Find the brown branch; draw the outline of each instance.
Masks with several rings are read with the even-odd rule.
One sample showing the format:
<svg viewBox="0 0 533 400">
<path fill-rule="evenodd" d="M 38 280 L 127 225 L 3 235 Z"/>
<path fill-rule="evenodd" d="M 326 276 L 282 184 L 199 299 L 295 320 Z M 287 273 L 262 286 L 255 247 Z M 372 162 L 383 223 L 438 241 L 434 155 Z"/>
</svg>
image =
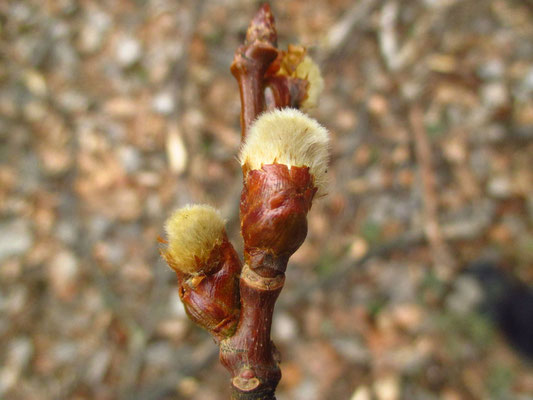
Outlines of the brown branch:
<svg viewBox="0 0 533 400">
<path fill-rule="evenodd" d="M 253 19 L 247 31 L 245 43 L 237 49 L 233 62 L 230 68 L 232 73 L 237 80 L 239 85 L 241 102 L 241 128 L 242 140 L 244 140 L 246 133 L 253 122 L 260 113 L 264 111 L 265 107 L 264 92 L 264 76 L 270 65 L 278 56 L 277 43 L 277 35 L 274 23 L 274 19 L 269 6 L 266 4 L 262 6 Z"/>
<path fill-rule="evenodd" d="M 241 263 L 225 232 L 222 219 L 211 206 L 189 206 L 175 212 L 166 225 L 169 242 L 169 250 L 162 250 L 162 254 L 178 276 L 180 297 L 191 320 L 211 333 L 220 348 L 220 361 L 231 372 L 232 400 L 275 400 L 275 390 L 281 378 L 278 353 L 270 337 L 274 305 L 283 286 L 288 259 L 303 242 L 307 234 L 307 214 L 320 181 L 319 176 L 327 159 L 328 132 L 315 122 L 301 113 L 290 110 L 273 115 L 282 117 L 284 127 L 288 121 L 295 126 L 288 132 L 300 141 L 296 147 L 302 147 L 300 158 L 306 162 L 301 166 L 279 164 L 277 153 L 258 165 L 245 157 L 242 165 L 244 181 L 240 204 L 241 228 L 244 244 L 244 266 L 241 272 Z M 304 62 L 305 48 L 292 45 L 287 52 L 280 52 L 276 47 L 277 36 L 271 11 L 268 5 L 264 5 L 252 20 L 248 29 L 245 42 L 236 53 L 230 69 L 240 85 L 242 138 L 243 143 L 251 125 L 262 111 L 283 108 L 289 106 L 299 108 L 308 97 L 308 89 L 314 79 L 316 95 L 323 83 L 314 64 L 304 64 L 313 78 L 299 78 L 294 76 L 299 64 Z M 316 164 L 304 157 L 309 153 L 315 154 Z M 313 138 L 301 138 L 298 132 Z M 259 136 L 261 141 L 271 140 Z M 281 151 L 290 152 L 281 146 Z"/>
<path fill-rule="evenodd" d="M 243 165 L 244 185 L 240 203 L 242 233 L 245 245 L 245 263 L 240 280 L 240 317 L 235 334 L 222 341 L 220 345 L 220 360 L 232 375 L 232 400 L 275 400 L 275 390 L 281 378 L 278 352 L 270 337 L 274 306 L 285 280 L 285 271 L 289 257 L 302 243 L 307 233 L 306 216 L 316 191 L 308 168 L 288 168 L 283 164 L 266 165 L 260 170 L 249 171 L 247 165 Z M 252 20 L 247 32 L 245 44 L 237 50 L 231 69 L 239 84 L 241 100 L 241 126 L 243 143 L 250 127 L 259 114 L 265 111 L 289 106 L 298 107 L 307 96 L 308 82 L 285 74 L 278 74 L 286 54 L 276 48 L 277 37 L 272 14 L 268 5 L 264 5 Z M 295 65 L 303 59 L 306 50 L 301 47 L 301 56 Z"/>
<path fill-rule="evenodd" d="M 437 272 L 441 274 L 443 278 L 447 277 L 455 268 L 457 264 L 444 238 L 438 219 L 438 202 L 436 184 L 432 163 L 433 158 L 432 151 L 424 125 L 423 120 L 423 113 L 421 107 L 417 105 L 412 108 L 409 117 L 414 141 L 416 156 L 419 165 L 421 180 L 421 185 L 423 201 L 423 212 L 424 228 L 425 234 L 430 246 L 434 262 Z"/>
<path fill-rule="evenodd" d="M 244 188 L 241 198 L 241 225 L 245 246 L 245 265 L 242 271 L 240 281 L 241 314 L 236 333 L 221 343 L 221 361 L 232 374 L 233 399 L 243 400 L 274 399 L 274 393 L 281 376 L 277 351 L 270 338 L 270 333 L 275 302 L 283 286 L 288 259 L 303 242 L 307 233 L 306 215 L 310 208 L 312 199 L 316 191 L 308 167 L 293 167 L 289 169 L 285 164 L 264 165 L 262 169 L 245 172 Z"/>
<path fill-rule="evenodd" d="M 280 274 L 272 278 L 262 277 L 245 264 L 240 280 L 241 310 L 240 320 L 235 334 L 221 343 L 220 350 L 220 357 L 222 364 L 232 373 L 232 400 L 246 400 L 275 399 L 274 394 L 278 383 L 281 378 L 281 372 L 278 365 L 279 359 L 275 347 L 270 338 L 273 311 L 275 303 L 284 283 L 284 274 Z"/>
</svg>

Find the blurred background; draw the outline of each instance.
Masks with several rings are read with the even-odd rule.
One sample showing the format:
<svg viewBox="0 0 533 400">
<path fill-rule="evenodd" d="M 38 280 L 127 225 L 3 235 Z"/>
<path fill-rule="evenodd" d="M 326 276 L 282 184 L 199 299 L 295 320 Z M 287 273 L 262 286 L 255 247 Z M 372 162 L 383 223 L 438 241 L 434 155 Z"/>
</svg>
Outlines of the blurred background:
<svg viewBox="0 0 533 400">
<path fill-rule="evenodd" d="M 282 49 L 290 43 L 304 44 L 323 69 L 326 87 L 317 109 L 310 114 L 333 132 L 329 195 L 315 202 L 309 216 L 309 238 L 292 258 L 275 316 L 273 336 L 283 358 L 278 400 L 533 399 L 532 330 L 533 234 L 533 5 L 532 1 L 418 0 L 332 0 L 328 1 L 271 1 Z M 171 210 L 191 202 L 207 202 L 221 209 L 236 247 L 242 249 L 238 218 L 241 173 L 236 158 L 240 140 L 238 88 L 228 68 L 259 2 L 239 0 L 108 0 L 2 0 L 0 12 L 0 399 L 223 400 L 229 396 L 228 374 L 217 361 L 217 349 L 208 335 L 187 320 L 178 297 L 175 277 L 159 256 L 157 239 Z"/>
</svg>

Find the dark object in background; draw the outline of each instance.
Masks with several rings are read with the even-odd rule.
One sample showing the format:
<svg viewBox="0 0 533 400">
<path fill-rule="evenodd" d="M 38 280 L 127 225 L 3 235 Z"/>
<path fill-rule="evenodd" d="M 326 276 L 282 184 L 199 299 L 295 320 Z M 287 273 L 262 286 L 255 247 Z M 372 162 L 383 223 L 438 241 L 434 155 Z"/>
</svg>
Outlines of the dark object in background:
<svg viewBox="0 0 533 400">
<path fill-rule="evenodd" d="M 533 361 L 533 288 L 505 272 L 493 262 L 487 261 L 478 261 L 468 268 L 467 274 L 473 276 L 482 288 L 484 298 L 481 308 L 493 320 L 513 347 L 521 354 Z"/>
</svg>

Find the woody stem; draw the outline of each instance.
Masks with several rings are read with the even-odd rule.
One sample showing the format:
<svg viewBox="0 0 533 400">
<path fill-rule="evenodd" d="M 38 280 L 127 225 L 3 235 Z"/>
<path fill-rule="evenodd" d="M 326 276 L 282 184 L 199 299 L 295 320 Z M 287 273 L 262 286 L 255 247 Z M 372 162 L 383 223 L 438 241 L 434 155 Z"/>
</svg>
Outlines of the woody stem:
<svg viewBox="0 0 533 400">
<path fill-rule="evenodd" d="M 278 365 L 279 357 L 276 349 L 270 338 L 270 333 L 275 302 L 283 286 L 285 278 L 282 272 L 273 277 L 263 277 L 249 267 L 245 265 L 240 278 L 241 310 L 240 320 L 235 334 L 221 343 L 220 350 L 220 358 L 222 363 L 232 373 L 232 400 L 275 400 L 275 390 L 281 377 L 281 372 Z"/>
<path fill-rule="evenodd" d="M 264 87 L 265 81 L 264 76 L 271 63 L 276 59 L 278 52 L 276 47 L 277 35 L 272 14 L 269 7 L 266 3 L 257 13 L 251 22 L 247 32 L 245 43 L 237 49 L 233 62 L 230 68 L 232 73 L 238 82 L 240 91 L 241 107 L 241 132 L 243 141 L 248 130 L 252 123 L 261 112 L 265 110 Z"/>
</svg>

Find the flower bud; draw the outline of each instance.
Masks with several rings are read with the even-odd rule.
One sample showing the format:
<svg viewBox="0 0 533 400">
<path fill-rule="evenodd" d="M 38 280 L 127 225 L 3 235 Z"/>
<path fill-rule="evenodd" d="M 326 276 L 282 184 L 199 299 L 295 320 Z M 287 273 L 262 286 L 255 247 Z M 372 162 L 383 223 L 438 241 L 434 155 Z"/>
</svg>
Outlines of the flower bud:
<svg viewBox="0 0 533 400">
<path fill-rule="evenodd" d="M 184 304 L 185 309 L 190 319 L 213 334 L 219 340 L 230 335 L 235 329 L 239 314 L 239 293 L 238 280 L 241 269 L 241 263 L 232 245 L 227 238 L 223 220 L 218 212 L 214 208 L 203 205 L 185 206 L 176 212 L 167 220 L 166 227 L 168 239 L 168 249 L 162 253 L 168 264 L 177 273 L 180 297 Z"/>
<path fill-rule="evenodd" d="M 325 176 L 328 160 L 328 151 L 329 135 L 326 129 L 299 111 L 292 109 L 285 109 L 266 113 L 259 117 L 250 130 L 240 154 L 240 159 L 244 174 L 244 186 L 241 198 L 241 226 L 245 247 L 245 260 L 251 268 L 258 265 L 283 272 L 289 256 L 301 245 L 307 234 L 307 222 L 306 217 L 315 193 L 323 194 L 325 185 Z"/>
<path fill-rule="evenodd" d="M 319 97 L 323 90 L 324 86 L 324 82 L 318 65 L 307 55 L 297 67 L 294 74 L 296 78 L 303 79 L 308 82 L 307 92 L 307 96 L 303 102 L 301 108 L 307 110 L 317 106 Z"/>
<path fill-rule="evenodd" d="M 169 246 L 168 251 L 174 262 L 173 268 L 187 274 L 193 275 L 207 272 L 217 265 L 217 260 L 212 258 L 217 252 L 213 254 L 212 250 L 221 244 L 225 235 L 225 230 L 224 221 L 217 210 L 207 205 L 188 205 L 174 212 L 165 225 Z"/>
<path fill-rule="evenodd" d="M 318 99 L 324 88 L 324 82 L 319 67 L 310 57 L 306 55 L 306 50 L 303 46 L 289 45 L 288 50 L 279 52 L 278 57 L 271 65 L 267 73 L 267 89 L 265 93 L 267 106 L 270 108 L 286 106 L 308 110 L 317 106 Z"/>
</svg>

